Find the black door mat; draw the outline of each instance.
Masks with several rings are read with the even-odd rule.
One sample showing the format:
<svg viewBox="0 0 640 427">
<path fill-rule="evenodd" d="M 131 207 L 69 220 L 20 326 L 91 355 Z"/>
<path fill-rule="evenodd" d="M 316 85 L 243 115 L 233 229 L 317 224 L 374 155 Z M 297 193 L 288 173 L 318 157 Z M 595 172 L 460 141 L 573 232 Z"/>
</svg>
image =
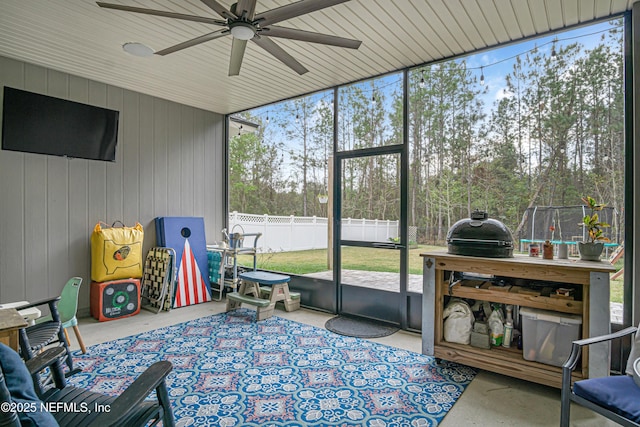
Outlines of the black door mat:
<svg viewBox="0 0 640 427">
<path fill-rule="evenodd" d="M 372 320 L 360 318 L 344 316 L 337 316 L 330 319 L 325 323 L 325 328 L 330 331 L 341 335 L 362 338 L 376 338 L 388 336 L 398 331 L 399 328 L 388 324 Z"/>
</svg>

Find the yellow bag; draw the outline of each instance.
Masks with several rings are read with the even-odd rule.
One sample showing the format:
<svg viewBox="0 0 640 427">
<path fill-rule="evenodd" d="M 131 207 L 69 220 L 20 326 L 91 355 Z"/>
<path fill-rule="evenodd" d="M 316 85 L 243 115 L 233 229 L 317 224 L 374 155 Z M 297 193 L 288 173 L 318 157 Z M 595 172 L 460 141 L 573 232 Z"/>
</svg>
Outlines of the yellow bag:
<svg viewBox="0 0 640 427">
<path fill-rule="evenodd" d="M 138 223 L 133 227 L 127 227 L 120 221 L 115 221 L 110 228 L 106 223 L 101 222 L 97 223 L 91 236 L 91 280 L 98 282 L 102 282 L 130 278 L 141 278 L 143 270 L 143 242 L 144 234 L 142 225 Z M 119 222 L 123 227 L 114 227 Z"/>
</svg>

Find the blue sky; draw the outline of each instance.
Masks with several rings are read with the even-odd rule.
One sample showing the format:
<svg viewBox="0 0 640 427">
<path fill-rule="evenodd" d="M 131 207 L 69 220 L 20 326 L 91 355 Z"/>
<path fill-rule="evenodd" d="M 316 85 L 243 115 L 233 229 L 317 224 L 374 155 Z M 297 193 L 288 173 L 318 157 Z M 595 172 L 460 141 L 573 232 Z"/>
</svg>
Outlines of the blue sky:
<svg viewBox="0 0 640 427">
<path fill-rule="evenodd" d="M 555 40 L 558 47 L 578 42 L 589 50 L 600 43 L 601 37 L 610 29 L 618 26 L 609 21 L 583 27 L 498 48 L 460 58 L 466 61 L 468 69 L 477 74 L 478 82 L 480 75 L 484 75 L 487 92 L 483 97 L 485 108 L 488 112 L 492 108 L 494 101 L 504 95 L 504 90 L 506 85 L 505 78 L 512 70 L 517 56 L 523 55 L 537 47 L 540 52 L 550 54 Z M 297 150 L 300 142 L 290 139 L 276 123 L 287 120 L 288 113 L 284 110 L 285 102 L 250 110 L 252 115 L 265 119 L 269 116 L 269 122 L 266 126 L 265 139 L 284 142 L 286 147 L 282 153 L 286 165 L 288 162 L 288 150 Z M 387 103 L 391 100 L 391 92 L 401 89 L 402 79 L 402 73 L 394 73 L 377 79 L 376 86 L 382 87 L 382 91 L 387 92 Z M 332 101 L 333 90 L 329 89 L 310 96 L 315 103 Z M 370 81 L 358 82 L 365 93 L 370 93 Z M 390 112 L 390 104 L 385 106 Z M 615 23 L 622 26 L 621 21 Z"/>
<path fill-rule="evenodd" d="M 583 45 L 586 50 L 590 50 L 600 43 L 602 34 L 607 34 L 608 30 L 618 27 L 608 22 L 583 27 L 549 36 L 523 42 L 465 57 L 467 63 L 467 67 L 477 74 L 479 79 L 482 72 L 485 77 L 485 81 L 488 88 L 485 104 L 491 104 L 501 96 L 506 85 L 505 76 L 511 72 L 517 56 L 523 55 L 537 47 L 541 53 L 551 54 L 554 40 L 557 40 L 557 47 L 564 46 L 578 42 Z"/>
<path fill-rule="evenodd" d="M 504 78 L 512 69 L 516 56 L 525 54 L 536 47 L 542 52 L 550 52 L 556 39 L 558 46 L 567 45 L 578 41 L 587 49 L 591 49 L 600 42 L 601 35 L 616 26 L 607 21 L 597 24 L 578 28 L 553 35 L 534 39 L 467 56 L 460 58 L 467 61 L 468 68 L 477 74 L 479 80 L 481 72 L 484 74 L 486 83 L 494 100 L 498 93 L 505 85 Z M 281 113 L 283 102 L 252 110 L 253 115 L 264 117 L 268 116 L 273 117 Z M 381 82 L 377 84 L 390 89 L 396 86 L 392 83 L 400 81 L 402 76 L 394 73 L 380 78 Z M 318 99 L 323 98 L 329 102 L 332 97 L 332 89 L 311 96 Z M 360 84 L 367 89 L 369 84 L 366 80 Z"/>
</svg>

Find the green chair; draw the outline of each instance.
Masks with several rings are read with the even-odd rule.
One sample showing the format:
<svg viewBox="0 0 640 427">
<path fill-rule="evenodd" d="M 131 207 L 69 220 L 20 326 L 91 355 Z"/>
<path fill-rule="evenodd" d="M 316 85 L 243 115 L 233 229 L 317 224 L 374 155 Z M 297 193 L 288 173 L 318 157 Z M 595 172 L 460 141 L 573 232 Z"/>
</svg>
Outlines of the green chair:
<svg viewBox="0 0 640 427">
<path fill-rule="evenodd" d="M 70 343 L 69 336 L 66 329 L 72 327 L 73 329 L 83 354 L 86 353 L 86 349 L 78 327 L 78 322 L 76 316 L 78 301 L 78 295 L 82 279 L 81 277 L 73 277 L 65 285 L 60 296 L 60 300 L 57 306 L 64 333 L 67 343 Z M 52 321 L 52 316 L 50 315 L 40 317 L 36 320 L 36 324 Z"/>
</svg>

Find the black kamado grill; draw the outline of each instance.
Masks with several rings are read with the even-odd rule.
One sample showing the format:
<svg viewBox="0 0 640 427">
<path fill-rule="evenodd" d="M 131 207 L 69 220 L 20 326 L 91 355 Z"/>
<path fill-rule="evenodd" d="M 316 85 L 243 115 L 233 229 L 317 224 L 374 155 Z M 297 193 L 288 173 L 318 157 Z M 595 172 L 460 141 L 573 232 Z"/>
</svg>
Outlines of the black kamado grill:
<svg viewBox="0 0 640 427">
<path fill-rule="evenodd" d="M 471 218 L 463 219 L 455 223 L 449 230 L 447 235 L 448 253 L 458 255 L 473 256 L 495 258 L 508 258 L 513 257 L 513 246 L 514 246 L 512 234 L 508 228 L 501 222 L 497 220 L 488 218 L 487 212 L 476 210 L 472 212 Z"/>
</svg>

